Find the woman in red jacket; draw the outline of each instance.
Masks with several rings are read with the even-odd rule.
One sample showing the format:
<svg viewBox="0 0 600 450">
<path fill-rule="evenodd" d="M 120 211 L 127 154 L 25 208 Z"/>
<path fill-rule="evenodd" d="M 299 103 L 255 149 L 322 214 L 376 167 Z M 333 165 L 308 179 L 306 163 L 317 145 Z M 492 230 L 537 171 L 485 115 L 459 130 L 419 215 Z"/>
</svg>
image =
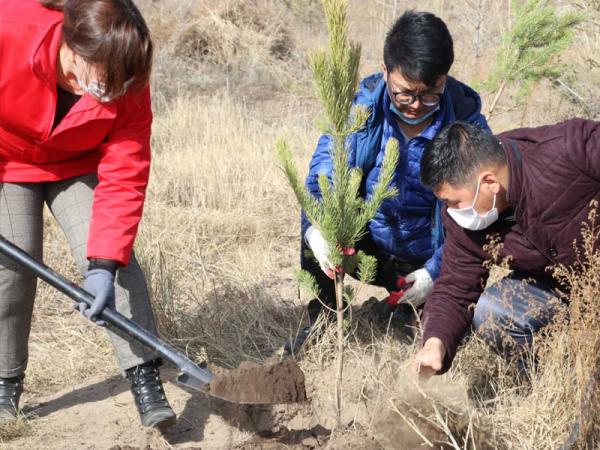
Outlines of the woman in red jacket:
<svg viewBox="0 0 600 450">
<path fill-rule="evenodd" d="M 132 0 L 2 0 L 0 9 L 0 234 L 38 258 L 42 257 L 43 205 L 47 205 L 66 235 L 72 252 L 85 278 L 84 288 L 97 298 L 91 307 L 78 306 L 85 316 L 95 322 L 104 307 L 109 304 L 153 333 L 155 329 L 146 283 L 132 250 L 142 212 L 150 165 L 150 133 L 152 117 L 148 84 L 152 60 L 152 42 L 144 20 Z M 28 341 L 36 283 L 34 276 L 0 256 L 0 422 L 15 417 L 28 358 Z M 164 425 L 176 417 L 165 397 L 157 367 L 161 363 L 151 351 L 111 334 L 118 361 L 129 379 L 142 422 L 146 426 Z"/>
</svg>

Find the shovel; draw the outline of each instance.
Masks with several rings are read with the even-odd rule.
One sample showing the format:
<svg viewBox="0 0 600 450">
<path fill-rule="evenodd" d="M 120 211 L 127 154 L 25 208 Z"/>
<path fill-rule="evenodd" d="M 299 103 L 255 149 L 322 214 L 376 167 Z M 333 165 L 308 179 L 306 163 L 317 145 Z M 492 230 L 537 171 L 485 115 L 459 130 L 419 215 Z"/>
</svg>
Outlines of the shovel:
<svg viewBox="0 0 600 450">
<path fill-rule="evenodd" d="M 110 307 L 105 307 L 101 313 L 101 319 L 107 323 L 106 328 L 128 340 L 133 339 L 153 350 L 176 366 L 180 371 L 176 379 L 178 383 L 186 387 L 230 402 L 248 404 L 290 403 L 306 400 L 303 374 L 294 362 L 290 361 L 263 367 L 246 363 L 240 366 L 240 373 L 236 374 L 234 370 L 216 376 L 196 364 L 183 354 L 148 331 Z M 83 302 L 91 306 L 95 298 L 90 294 L 10 242 L 0 235 L 0 252 L 22 266 L 30 270 L 38 277 L 77 302 Z M 270 396 L 268 391 L 262 392 L 249 386 L 247 381 L 264 382 L 271 376 L 280 381 L 282 374 L 286 379 L 291 378 L 284 386 L 280 386 L 280 395 Z"/>
</svg>

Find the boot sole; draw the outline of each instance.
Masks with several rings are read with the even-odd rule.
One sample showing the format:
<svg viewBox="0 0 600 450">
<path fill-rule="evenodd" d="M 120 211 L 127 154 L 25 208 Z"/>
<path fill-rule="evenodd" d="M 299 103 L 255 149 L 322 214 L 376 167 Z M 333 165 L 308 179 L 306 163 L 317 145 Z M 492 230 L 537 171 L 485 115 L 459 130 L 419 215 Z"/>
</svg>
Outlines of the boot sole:
<svg viewBox="0 0 600 450">
<path fill-rule="evenodd" d="M 176 423 L 176 415 L 171 408 L 161 408 L 154 410 L 150 411 L 143 416 L 142 421 L 142 425 L 146 427 L 152 427 L 157 428 L 161 430 L 168 428 Z"/>
</svg>

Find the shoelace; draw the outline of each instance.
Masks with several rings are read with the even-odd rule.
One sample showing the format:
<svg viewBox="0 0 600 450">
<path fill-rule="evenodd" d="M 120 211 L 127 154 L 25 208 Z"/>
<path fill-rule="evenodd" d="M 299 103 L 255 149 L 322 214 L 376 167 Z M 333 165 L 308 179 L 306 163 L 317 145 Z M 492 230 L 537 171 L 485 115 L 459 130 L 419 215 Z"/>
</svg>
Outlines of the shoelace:
<svg viewBox="0 0 600 450">
<path fill-rule="evenodd" d="M 13 378 L 0 378 L 0 405 L 9 405 L 16 406 L 16 403 L 22 391 L 22 379 L 19 377 L 15 377 Z"/>
<path fill-rule="evenodd" d="M 154 367 L 142 367 L 136 367 L 131 374 L 132 388 L 136 398 L 136 402 L 142 414 L 154 407 L 161 406 L 168 406 L 165 394 L 159 376 L 159 371 Z"/>
</svg>

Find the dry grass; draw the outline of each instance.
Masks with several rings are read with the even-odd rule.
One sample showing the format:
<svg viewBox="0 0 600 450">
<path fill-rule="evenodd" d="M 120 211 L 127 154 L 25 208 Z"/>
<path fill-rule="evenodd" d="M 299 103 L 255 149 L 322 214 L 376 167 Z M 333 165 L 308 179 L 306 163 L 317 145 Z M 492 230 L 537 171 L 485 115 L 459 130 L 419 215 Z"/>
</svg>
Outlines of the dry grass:
<svg viewBox="0 0 600 450">
<path fill-rule="evenodd" d="M 22 414 L 18 414 L 16 418 L 13 420 L 0 425 L 0 445 L 11 440 L 25 436 L 26 436 L 30 429 L 30 425 L 29 418 Z"/>
<path fill-rule="evenodd" d="M 174 98 L 180 95 L 225 91 L 241 97 L 268 98 L 271 91 L 290 87 L 298 84 L 298 77 L 290 67 L 306 69 L 302 52 L 297 50 L 295 30 L 308 19 L 307 25 L 311 22 L 310 17 L 317 17 L 316 1 L 312 0 L 296 0 L 289 2 L 270 0 L 251 1 L 233 0 L 214 2 L 207 0 L 146 0 L 139 3 L 148 12 L 147 19 L 156 39 L 160 44 L 157 50 L 154 75 L 154 105 L 163 109 Z"/>
<path fill-rule="evenodd" d="M 293 145 L 301 165 L 305 168 L 319 133 L 315 124 L 320 109 L 310 94 L 310 78 L 304 60 L 304 50 L 324 44 L 324 32 L 315 0 L 279 2 L 270 0 L 211 2 L 200 0 L 142 0 L 142 5 L 158 44 L 154 83 L 155 116 L 152 177 L 137 249 L 152 289 L 154 306 L 162 335 L 197 359 L 206 357 L 223 366 L 234 366 L 244 359 L 260 360 L 272 354 L 299 325 L 303 313 L 291 272 L 298 264 L 299 214 L 292 194 L 276 164 L 274 141 L 282 135 Z M 589 376 L 593 339 L 598 340 L 597 318 L 573 316 L 570 327 L 557 329 L 538 344 L 541 364 L 527 387 L 515 382 L 513 369 L 474 338 L 465 345 L 451 373 L 421 388 L 412 379 L 406 366 L 415 348 L 377 330 L 364 329 L 350 342 L 346 378 L 347 421 L 384 441 L 422 431 L 442 437 L 453 448 L 556 448 L 568 434 L 574 418 L 578 416 L 585 383 Z M 453 74 L 469 83 L 486 77 L 502 32 L 508 26 L 506 2 L 459 0 L 455 1 L 351 1 L 351 35 L 360 40 L 364 49 L 363 74 L 379 68 L 384 34 L 395 12 L 411 7 L 431 10 L 445 18 L 455 38 L 457 56 Z M 72 312 L 65 298 L 42 286 L 36 306 L 27 389 L 34 393 L 117 371 L 107 336 Z M 572 115 L 594 117 L 600 108 L 595 92 L 600 88 L 599 15 L 597 3 L 580 1 L 574 7 L 588 8 L 593 19 L 578 32 L 574 46 L 565 56 L 565 84 L 587 101 L 578 103 L 548 83 L 540 83 L 526 107 L 515 109 L 508 91 L 490 125 L 496 132 L 523 125 L 551 123 Z M 313 411 L 327 425 L 332 405 L 327 399 L 331 372 L 331 344 L 326 337 L 303 356 L 302 365 L 315 389 Z M 47 226 L 45 258 L 49 266 L 77 278 L 61 233 L 49 219 Z M 583 277 L 575 278 L 573 311 L 592 306 L 598 297 L 597 270 L 592 265 Z M 599 442 L 596 430 L 584 419 L 584 431 Z M 0 440 L 12 437 L 0 430 Z M 493 95 L 483 92 L 484 103 Z M 357 432 L 351 427 L 343 433 Z"/>
<path fill-rule="evenodd" d="M 540 363 L 532 378 L 530 391 L 527 396 L 527 402 L 517 406 L 514 411 L 503 411 L 509 424 L 506 429 L 512 429 L 515 434 L 525 437 L 522 447 L 533 448 L 540 442 L 547 448 L 557 448 L 572 430 L 575 420 L 579 421 L 581 448 L 596 448 L 600 441 L 600 432 L 598 428 L 598 376 L 600 369 L 600 314 L 597 303 L 600 296 L 600 273 L 599 269 L 600 254 L 597 250 L 598 232 L 597 203 L 590 213 L 588 222 L 582 229 L 582 249 L 579 266 L 570 268 L 560 267 L 556 269 L 555 276 L 571 287 L 569 308 L 537 341 L 537 352 Z M 513 417 L 521 417 L 517 423 Z"/>
</svg>

